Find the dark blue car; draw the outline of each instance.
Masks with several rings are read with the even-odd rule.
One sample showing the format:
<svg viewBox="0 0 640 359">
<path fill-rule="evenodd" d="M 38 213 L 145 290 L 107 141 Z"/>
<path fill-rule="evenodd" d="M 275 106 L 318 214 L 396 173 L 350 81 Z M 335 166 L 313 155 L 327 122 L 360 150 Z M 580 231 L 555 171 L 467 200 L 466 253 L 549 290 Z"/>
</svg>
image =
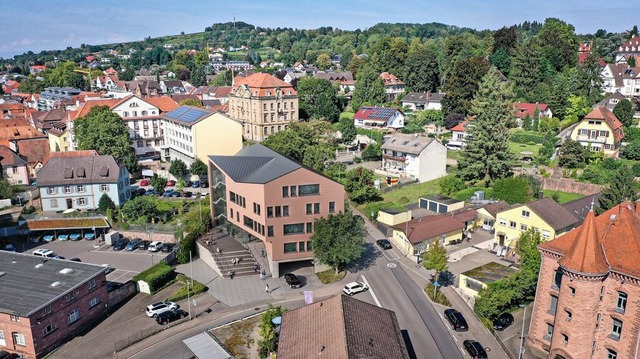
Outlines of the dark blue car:
<svg viewBox="0 0 640 359">
<path fill-rule="evenodd" d="M 125 248 L 129 241 L 125 238 L 119 238 L 113 245 L 113 250 L 118 251 L 122 250 Z"/>
<path fill-rule="evenodd" d="M 153 189 L 148 189 L 147 191 L 146 189 L 145 195 L 147 196 L 151 196 L 155 195 L 155 190 Z"/>
</svg>

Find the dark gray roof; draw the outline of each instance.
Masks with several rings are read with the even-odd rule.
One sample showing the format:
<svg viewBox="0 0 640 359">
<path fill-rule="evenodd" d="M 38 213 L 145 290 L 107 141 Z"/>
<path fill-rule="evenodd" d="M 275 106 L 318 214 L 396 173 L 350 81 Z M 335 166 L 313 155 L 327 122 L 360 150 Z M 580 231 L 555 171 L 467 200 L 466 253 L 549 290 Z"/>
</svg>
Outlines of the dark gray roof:
<svg viewBox="0 0 640 359">
<path fill-rule="evenodd" d="M 551 198 L 546 197 L 530 203 L 526 205 L 529 208 L 540 217 L 555 230 L 563 229 L 568 227 L 575 226 L 578 222 L 578 218 L 571 213 Z"/>
<path fill-rule="evenodd" d="M 209 156 L 209 160 L 218 167 L 236 182 L 253 183 L 267 183 L 304 166 L 276 152 L 261 144 L 256 144 L 240 150 L 235 156 Z"/>
<path fill-rule="evenodd" d="M 68 292 L 73 288 L 95 277 L 107 269 L 99 265 L 75 262 L 66 260 L 50 259 L 35 256 L 29 253 L 16 253 L 5 251 L 0 251 L 0 312 L 23 316 L 28 316 Z M 72 269 L 70 273 L 66 274 L 59 272 L 66 268 Z M 58 285 L 52 286 L 57 281 Z"/>
<path fill-rule="evenodd" d="M 425 104 L 429 102 L 441 102 L 444 97 L 445 93 L 418 92 L 409 92 L 402 100 L 402 102 L 419 103 Z"/>
<path fill-rule="evenodd" d="M 64 156 L 69 152 L 62 152 L 60 156 L 51 156 L 38 173 L 37 187 L 41 187 L 63 185 L 113 183 L 117 183 L 120 173 L 121 167 L 111 155 Z"/>
<path fill-rule="evenodd" d="M 434 139 L 418 135 L 396 133 L 387 138 L 381 148 L 384 149 L 418 155 L 427 147 L 434 141 Z"/>
<path fill-rule="evenodd" d="M 423 197 L 423 198 L 440 203 L 449 205 L 461 202 L 465 202 L 456 199 L 440 195 L 432 195 L 430 196 Z"/>
<path fill-rule="evenodd" d="M 600 194 L 600 192 L 594 194 L 586 196 L 582 198 L 561 204 L 561 206 L 578 218 L 582 222 L 589 211 L 592 207 L 592 202 L 594 207 L 598 205 L 598 201 Z"/>
</svg>

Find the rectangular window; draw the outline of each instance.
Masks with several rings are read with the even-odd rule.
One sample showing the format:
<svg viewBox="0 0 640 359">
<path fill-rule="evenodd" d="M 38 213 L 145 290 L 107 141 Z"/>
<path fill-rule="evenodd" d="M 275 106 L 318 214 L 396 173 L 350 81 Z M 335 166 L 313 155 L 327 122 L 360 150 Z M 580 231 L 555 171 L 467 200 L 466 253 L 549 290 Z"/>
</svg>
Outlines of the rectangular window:
<svg viewBox="0 0 640 359">
<path fill-rule="evenodd" d="M 600 321 L 601 316 L 599 312 L 596 317 L 596 329 L 600 328 L 599 327 Z"/>
<path fill-rule="evenodd" d="M 603 137 L 607 137 L 608 135 L 608 131 L 600 131 L 599 134 L 599 136 Z"/>
<path fill-rule="evenodd" d="M 68 194 L 71 193 L 71 186 L 64 186 L 64 193 Z"/>
<path fill-rule="evenodd" d="M 88 284 L 89 289 L 92 289 L 96 287 L 97 285 L 95 277 L 94 279 L 91 279 Z"/>
<path fill-rule="evenodd" d="M 91 308 L 99 304 L 100 302 L 100 298 L 96 297 L 95 297 L 91 299 L 89 303 L 89 307 Z"/>
<path fill-rule="evenodd" d="M 11 321 L 18 322 L 20 322 L 20 317 L 15 315 L 10 315 L 10 317 Z"/>
<path fill-rule="evenodd" d="M 627 299 L 627 294 L 623 292 L 618 292 L 618 295 L 616 307 L 616 311 L 623 313 L 624 313 L 626 309 Z"/>
<path fill-rule="evenodd" d="M 102 184 L 101 187 L 101 191 L 108 191 L 109 187 L 108 189 L 108 185 L 104 184 Z"/>
<path fill-rule="evenodd" d="M 569 287 L 570 291 L 570 295 L 573 296 L 575 296 L 576 290 L 574 287 Z"/>
<path fill-rule="evenodd" d="M 521 212 L 522 217 L 529 218 L 530 216 L 530 212 L 527 210 L 522 210 L 522 214 Z"/>
<path fill-rule="evenodd" d="M 233 218 L 234 217 L 234 213 L 233 208 L 230 208 L 230 218 Z"/>
<path fill-rule="evenodd" d="M 510 221 L 509 223 L 509 227 L 515 229 L 517 225 L 515 221 Z"/>
<path fill-rule="evenodd" d="M 77 188 L 78 193 L 84 193 L 85 191 L 84 185 L 78 185 Z"/>
<path fill-rule="evenodd" d="M 610 349 L 607 349 L 607 355 L 606 359 L 617 359 L 617 352 L 614 351 Z"/>
<path fill-rule="evenodd" d="M 290 196 L 292 197 L 296 197 L 297 195 L 297 186 L 290 186 Z"/>
<path fill-rule="evenodd" d="M 524 224 L 521 223 L 520 228 L 521 231 L 527 231 L 528 227 L 528 225 Z"/>
<path fill-rule="evenodd" d="M 559 269 L 555 271 L 554 282 L 552 286 L 553 289 L 558 290 L 561 284 L 562 278 L 562 273 Z"/>
<path fill-rule="evenodd" d="M 83 206 L 86 205 L 86 198 L 82 197 L 80 198 L 78 198 L 78 204 Z"/>
<path fill-rule="evenodd" d="M 299 252 L 304 252 L 305 250 L 305 242 L 298 242 L 298 248 Z"/>
<path fill-rule="evenodd" d="M 297 250 L 297 243 L 295 242 L 291 242 L 293 243 L 284 243 L 284 253 L 295 253 Z"/>
<path fill-rule="evenodd" d="M 550 314 L 554 314 L 555 315 L 557 308 L 558 297 L 553 295 L 551 295 L 551 301 L 549 311 Z"/>
<path fill-rule="evenodd" d="M 47 336 L 50 333 L 56 330 L 57 329 L 57 325 L 55 323 L 51 323 L 43 329 L 43 336 Z"/>
<path fill-rule="evenodd" d="M 554 326 L 550 324 L 547 323 L 547 331 L 543 339 L 550 340 L 553 334 Z"/>
<path fill-rule="evenodd" d="M 282 186 L 282 197 L 286 198 L 289 197 L 289 187 L 287 186 Z"/>
<path fill-rule="evenodd" d="M 314 203 L 314 214 L 319 214 L 320 212 L 320 203 Z"/>
<path fill-rule="evenodd" d="M 48 187 L 47 192 L 48 190 L 48 194 L 56 194 L 56 188 L 54 187 Z"/>
<path fill-rule="evenodd" d="M 311 203 L 307 203 L 306 206 L 306 214 L 308 215 L 312 214 L 312 205 Z"/>
<path fill-rule="evenodd" d="M 547 230 L 542 230 L 542 234 L 541 232 L 543 238 L 548 239 L 550 238 L 550 232 Z"/>
<path fill-rule="evenodd" d="M 569 339 L 568 335 L 564 334 L 562 334 L 562 342 L 564 345 L 568 345 L 568 341 Z"/>
<path fill-rule="evenodd" d="M 273 216 L 273 207 L 267 207 L 267 218 L 272 218 Z"/>
<path fill-rule="evenodd" d="M 42 316 L 45 316 L 51 313 L 52 310 L 51 305 L 48 305 L 42 309 Z"/>
<path fill-rule="evenodd" d="M 53 208 L 57 208 L 58 206 L 58 204 L 57 199 L 51 199 L 50 201 L 52 209 Z"/>
<path fill-rule="evenodd" d="M 301 196 L 318 195 L 320 186 L 319 184 L 314 184 L 310 185 L 302 185 L 298 186 L 298 192 L 299 196 Z"/>
<path fill-rule="evenodd" d="M 335 211 L 335 202 L 331 201 L 333 202 L 329 202 L 329 213 L 334 213 Z"/>
<path fill-rule="evenodd" d="M 80 318 L 80 314 L 79 310 L 75 309 L 73 311 L 69 313 L 68 318 L 68 324 L 71 324 L 78 320 Z"/>
<path fill-rule="evenodd" d="M 282 216 L 281 209 L 281 207 L 280 206 L 276 206 L 275 209 L 275 217 L 279 218 L 280 217 Z"/>
<path fill-rule="evenodd" d="M 304 223 L 298 223 L 294 224 L 287 224 L 283 226 L 283 231 L 284 235 L 299 234 L 303 234 L 304 232 L 305 227 Z"/>
<path fill-rule="evenodd" d="M 289 207 L 288 205 L 284 205 L 282 208 L 283 212 L 283 217 L 289 217 Z"/>
<path fill-rule="evenodd" d="M 307 241 L 307 251 L 311 251 L 313 250 L 312 247 L 313 249 L 312 245 L 312 241 Z"/>
<path fill-rule="evenodd" d="M 234 192 L 230 191 L 229 194 L 229 201 L 235 203 L 236 203 L 236 194 Z"/>
<path fill-rule="evenodd" d="M 65 296 L 67 302 L 68 302 L 74 299 L 75 297 L 75 293 L 76 292 L 72 291 Z"/>
<path fill-rule="evenodd" d="M 506 220 L 502 218 L 499 218 L 498 220 L 498 224 L 502 226 L 506 226 Z"/>
<path fill-rule="evenodd" d="M 243 216 L 243 220 L 244 224 L 247 228 L 253 229 L 254 227 L 254 221 L 250 218 L 246 216 Z"/>
<path fill-rule="evenodd" d="M 18 345 L 22 346 L 26 346 L 26 342 L 24 334 L 15 332 L 13 335 L 15 344 Z"/>
<path fill-rule="evenodd" d="M 307 222 L 306 225 L 306 232 L 308 233 L 312 233 L 313 231 L 313 223 L 311 222 Z"/>
<path fill-rule="evenodd" d="M 273 226 L 268 226 L 267 229 L 267 236 L 269 237 L 273 237 L 274 235 L 274 230 Z"/>
<path fill-rule="evenodd" d="M 622 321 L 613 318 L 612 331 L 609 336 L 611 338 L 617 340 L 619 340 L 621 335 L 622 329 L 622 325 L 623 325 Z"/>
</svg>

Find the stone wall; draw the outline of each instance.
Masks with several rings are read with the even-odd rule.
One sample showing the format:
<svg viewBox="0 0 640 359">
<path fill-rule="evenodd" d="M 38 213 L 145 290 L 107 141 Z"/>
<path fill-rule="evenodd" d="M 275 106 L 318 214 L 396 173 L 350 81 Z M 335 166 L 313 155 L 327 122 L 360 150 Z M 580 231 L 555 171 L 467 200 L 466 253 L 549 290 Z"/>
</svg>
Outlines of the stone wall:
<svg viewBox="0 0 640 359">
<path fill-rule="evenodd" d="M 546 190 L 563 192 L 578 193 L 584 195 L 589 195 L 601 192 L 604 186 L 596 184 L 580 182 L 571 179 L 563 178 L 545 178 L 537 177 L 541 181 L 542 189 Z"/>
<path fill-rule="evenodd" d="M 110 308 L 114 307 L 124 300 L 137 293 L 137 288 L 135 282 L 129 281 L 120 286 L 108 292 L 108 304 Z"/>
<path fill-rule="evenodd" d="M 144 240 L 157 241 L 161 241 L 167 243 L 177 243 L 177 242 L 173 233 L 164 233 L 150 232 L 150 233 L 138 231 L 130 231 L 120 230 L 119 232 L 125 237 L 132 239 L 135 238 L 140 238 Z"/>
</svg>

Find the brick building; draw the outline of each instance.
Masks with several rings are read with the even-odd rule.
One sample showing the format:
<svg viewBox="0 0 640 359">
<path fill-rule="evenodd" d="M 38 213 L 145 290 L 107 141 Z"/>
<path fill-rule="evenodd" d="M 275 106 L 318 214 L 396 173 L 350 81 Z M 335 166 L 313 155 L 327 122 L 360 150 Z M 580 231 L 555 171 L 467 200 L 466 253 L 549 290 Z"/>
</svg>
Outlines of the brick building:
<svg viewBox="0 0 640 359">
<path fill-rule="evenodd" d="M 17 354 L 24 358 L 41 358 L 62 344 L 64 340 L 73 337 L 82 331 L 96 319 L 104 315 L 107 309 L 108 297 L 105 274 L 106 268 L 96 265 L 63 260 L 39 257 L 29 254 L 0 251 L 0 349 Z"/>
<path fill-rule="evenodd" d="M 553 359 L 575 359 L 592 358 L 617 359 L 637 357 L 640 325 L 640 246 L 640 204 L 625 202 L 596 217 L 593 211 L 589 212 L 581 226 L 539 246 L 542 260 L 529 335 L 526 344 L 535 351 L 544 353 L 545 357 Z"/>
</svg>

